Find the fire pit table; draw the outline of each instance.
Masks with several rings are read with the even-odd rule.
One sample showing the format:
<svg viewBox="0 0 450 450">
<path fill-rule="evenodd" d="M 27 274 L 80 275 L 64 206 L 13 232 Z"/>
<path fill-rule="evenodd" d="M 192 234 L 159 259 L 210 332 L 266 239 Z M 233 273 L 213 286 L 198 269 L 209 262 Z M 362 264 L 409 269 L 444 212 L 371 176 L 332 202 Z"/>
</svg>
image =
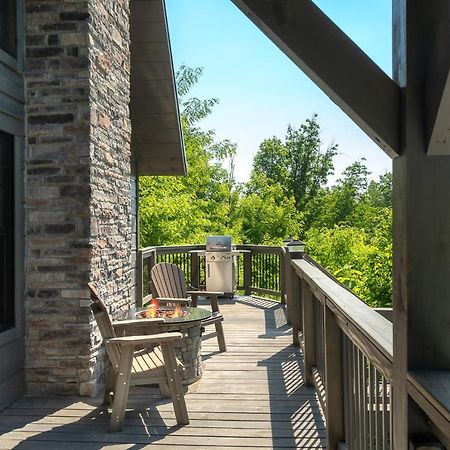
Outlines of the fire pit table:
<svg viewBox="0 0 450 450">
<path fill-rule="evenodd" d="M 175 352 L 178 359 L 183 363 L 185 370 L 182 379 L 183 384 L 191 384 L 201 378 L 203 370 L 201 351 L 201 321 L 210 317 L 212 313 L 205 309 L 194 307 L 187 307 L 177 308 L 174 315 L 174 308 L 159 308 L 155 315 L 153 311 L 149 314 L 150 309 L 148 307 L 132 307 L 122 319 L 136 319 L 152 317 L 160 317 L 164 318 L 164 322 L 159 324 L 161 331 L 175 331 L 183 333 L 183 338 L 179 343 L 175 345 Z M 145 328 L 141 331 L 145 334 Z"/>
</svg>

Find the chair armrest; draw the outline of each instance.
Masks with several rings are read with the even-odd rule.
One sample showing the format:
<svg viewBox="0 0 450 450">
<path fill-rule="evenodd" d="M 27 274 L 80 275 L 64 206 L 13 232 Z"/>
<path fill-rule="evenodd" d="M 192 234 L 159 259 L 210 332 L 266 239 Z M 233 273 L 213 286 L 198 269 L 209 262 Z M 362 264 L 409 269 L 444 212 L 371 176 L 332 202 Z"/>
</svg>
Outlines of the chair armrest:
<svg viewBox="0 0 450 450">
<path fill-rule="evenodd" d="M 105 340 L 105 344 L 118 344 L 124 346 L 151 345 L 155 345 L 159 343 L 165 343 L 182 339 L 182 334 L 178 332 L 171 332 L 167 333 L 163 333 L 147 336 L 149 335 L 141 336 L 134 336 L 118 337 Z"/>
<path fill-rule="evenodd" d="M 159 327 L 158 325 L 164 322 L 164 318 L 145 318 L 141 319 L 135 319 L 118 321 L 114 321 L 112 325 L 115 332 L 118 337 L 124 335 L 141 335 L 144 333 L 150 335 L 159 333 Z M 141 331 L 145 328 L 145 332 Z"/>
<path fill-rule="evenodd" d="M 190 299 L 186 298 L 170 298 L 158 297 L 157 300 L 160 303 L 190 303 Z"/>
<path fill-rule="evenodd" d="M 224 292 L 205 291 L 188 291 L 187 293 L 190 295 L 208 296 L 213 295 L 218 295 L 216 296 L 224 295 Z"/>
</svg>

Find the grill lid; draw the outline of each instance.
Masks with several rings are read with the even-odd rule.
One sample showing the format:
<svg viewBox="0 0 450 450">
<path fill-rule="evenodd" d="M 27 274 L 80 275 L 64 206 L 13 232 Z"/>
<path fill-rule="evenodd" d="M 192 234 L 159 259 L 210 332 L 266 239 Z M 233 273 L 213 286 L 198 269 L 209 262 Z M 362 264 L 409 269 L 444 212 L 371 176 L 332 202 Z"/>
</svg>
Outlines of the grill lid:
<svg viewBox="0 0 450 450">
<path fill-rule="evenodd" d="M 206 251 L 213 252 L 227 252 L 231 251 L 232 244 L 231 241 L 231 236 L 208 236 L 206 243 Z"/>
</svg>

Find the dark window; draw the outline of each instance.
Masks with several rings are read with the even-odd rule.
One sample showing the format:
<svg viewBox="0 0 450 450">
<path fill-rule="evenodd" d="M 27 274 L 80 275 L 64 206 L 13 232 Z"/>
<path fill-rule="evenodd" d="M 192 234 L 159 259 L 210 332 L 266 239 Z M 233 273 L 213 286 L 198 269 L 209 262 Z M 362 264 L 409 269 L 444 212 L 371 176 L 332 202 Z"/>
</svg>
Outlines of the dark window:
<svg viewBox="0 0 450 450">
<path fill-rule="evenodd" d="M 0 132 L 0 332 L 5 330 L 14 326 L 14 175 L 14 161 L 13 157 L 14 153 L 14 137 Z"/>
<path fill-rule="evenodd" d="M 16 57 L 17 44 L 16 15 L 16 0 L 0 0 L 0 48 L 10 54 L 11 56 Z"/>
</svg>

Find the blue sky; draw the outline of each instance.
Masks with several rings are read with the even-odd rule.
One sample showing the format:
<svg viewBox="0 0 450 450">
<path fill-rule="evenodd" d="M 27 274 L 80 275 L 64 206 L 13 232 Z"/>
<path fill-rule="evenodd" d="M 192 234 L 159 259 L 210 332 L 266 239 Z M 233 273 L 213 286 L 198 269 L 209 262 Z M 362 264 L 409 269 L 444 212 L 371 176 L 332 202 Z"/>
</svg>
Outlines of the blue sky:
<svg viewBox="0 0 450 450">
<path fill-rule="evenodd" d="M 332 180 L 338 178 L 343 169 L 356 160 L 365 157 L 373 178 L 391 170 L 391 160 L 318 88 L 229 0 L 166 0 L 170 34 L 175 68 L 184 63 L 192 67 L 204 67 L 204 75 L 191 94 L 203 98 L 217 97 L 220 101 L 213 113 L 201 123 L 202 128 L 215 130 L 218 139 L 229 139 L 238 145 L 235 174 L 238 181 L 246 181 L 250 173 L 253 157 L 262 141 L 275 135 L 283 139 L 288 123 L 296 127 L 317 112 L 322 131 L 322 139 L 324 146 L 334 143 L 339 144 L 339 153 L 335 160 L 336 173 Z M 316 4 L 321 8 L 387 73 L 391 75 L 391 0 L 316 0 Z"/>
</svg>

